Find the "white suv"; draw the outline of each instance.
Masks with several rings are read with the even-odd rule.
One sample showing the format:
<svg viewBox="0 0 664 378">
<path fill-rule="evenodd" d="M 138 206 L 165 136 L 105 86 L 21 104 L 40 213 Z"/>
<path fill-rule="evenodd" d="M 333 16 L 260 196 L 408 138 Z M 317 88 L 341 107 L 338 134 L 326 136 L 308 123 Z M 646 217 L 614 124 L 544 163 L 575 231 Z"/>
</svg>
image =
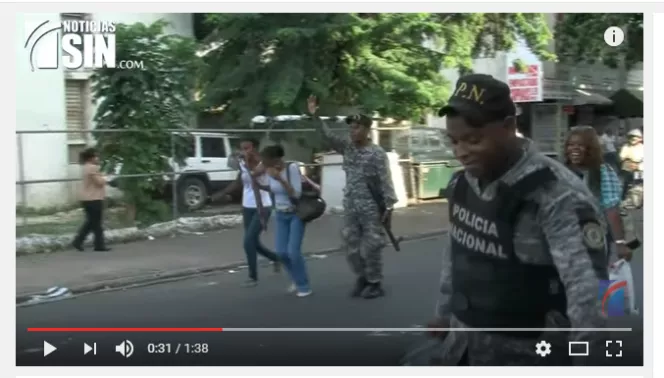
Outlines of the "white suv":
<svg viewBox="0 0 664 378">
<path fill-rule="evenodd" d="M 175 172 L 178 205 L 184 209 L 191 210 L 198 210 L 205 206 L 211 194 L 222 189 L 236 179 L 238 171 L 229 167 L 228 158 L 238 150 L 240 139 L 231 137 L 227 134 L 199 132 L 191 132 L 182 136 L 190 139 L 188 153 L 183 165 L 175 164 L 169 157 L 169 163 Z M 164 177 L 166 183 L 164 189 L 164 194 L 167 199 L 171 199 L 173 186 L 171 180 L 172 176 L 168 175 Z M 121 168 L 119 164 L 114 172 L 119 172 Z M 110 185 L 114 186 L 115 179 L 111 179 Z"/>
<path fill-rule="evenodd" d="M 229 167 L 229 158 L 238 150 L 240 139 L 231 137 L 226 134 L 198 132 L 193 132 L 188 135 L 191 138 L 189 152 L 182 167 L 172 163 L 176 171 L 177 189 L 178 202 L 183 207 L 190 210 L 197 210 L 205 206 L 211 194 L 222 189 L 236 179 L 238 171 Z M 172 186 L 169 176 L 167 192 L 171 192 Z"/>
</svg>

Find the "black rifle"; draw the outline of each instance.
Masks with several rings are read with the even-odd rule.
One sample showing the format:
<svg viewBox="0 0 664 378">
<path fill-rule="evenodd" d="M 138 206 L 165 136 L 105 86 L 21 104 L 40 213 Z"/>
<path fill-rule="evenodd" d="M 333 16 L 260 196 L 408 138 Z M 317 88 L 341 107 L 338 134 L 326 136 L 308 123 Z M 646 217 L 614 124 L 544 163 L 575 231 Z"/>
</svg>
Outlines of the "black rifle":
<svg viewBox="0 0 664 378">
<path fill-rule="evenodd" d="M 378 189 L 376 185 L 372 185 L 372 182 L 367 182 L 368 189 L 373 199 L 377 205 L 379 209 L 379 213 L 381 217 L 381 222 L 385 231 L 389 238 L 391 243 L 396 251 L 400 251 L 400 242 L 404 239 L 401 237 L 395 237 L 392 231 L 391 222 L 391 215 L 387 218 L 385 222 L 382 222 L 382 219 L 387 210 L 382 191 Z"/>
</svg>

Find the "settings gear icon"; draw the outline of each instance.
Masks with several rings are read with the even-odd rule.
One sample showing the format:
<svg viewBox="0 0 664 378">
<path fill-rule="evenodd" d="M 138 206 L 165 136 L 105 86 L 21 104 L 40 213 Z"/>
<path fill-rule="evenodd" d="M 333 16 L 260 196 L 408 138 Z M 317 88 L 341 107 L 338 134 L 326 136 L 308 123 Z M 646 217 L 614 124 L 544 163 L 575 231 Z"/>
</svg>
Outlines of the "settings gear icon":
<svg viewBox="0 0 664 378">
<path fill-rule="evenodd" d="M 543 340 L 536 344 L 536 353 L 541 357 L 545 357 L 550 354 L 551 354 L 551 344 Z"/>
</svg>

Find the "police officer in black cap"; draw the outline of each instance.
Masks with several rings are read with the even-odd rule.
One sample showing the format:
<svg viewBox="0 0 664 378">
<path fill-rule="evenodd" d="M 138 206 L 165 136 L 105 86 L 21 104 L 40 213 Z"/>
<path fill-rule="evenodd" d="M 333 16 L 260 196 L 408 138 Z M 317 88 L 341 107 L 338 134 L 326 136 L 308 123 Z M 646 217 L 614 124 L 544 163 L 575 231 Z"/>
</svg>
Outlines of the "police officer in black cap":
<svg viewBox="0 0 664 378">
<path fill-rule="evenodd" d="M 530 139 L 516 137 L 516 111 L 508 85 L 487 75 L 473 74 L 460 78 L 447 106 L 441 109 L 439 115 L 446 117 L 446 130 L 456 157 L 465 167 L 453 177 L 448 186 L 450 232 L 444 247 L 440 293 L 434 328 L 484 329 L 476 332 L 444 331 L 435 335 L 443 338 L 443 352 L 438 361 L 445 365 L 562 365 L 588 362 L 583 360 L 571 361 L 567 350 L 569 341 L 599 342 L 599 333 L 586 331 L 556 332 L 543 330 L 550 328 L 601 328 L 605 323 L 598 297 L 599 280 L 608 279 L 606 255 L 605 225 L 599 208 L 584 183 L 560 163 L 538 152 Z"/>
</svg>

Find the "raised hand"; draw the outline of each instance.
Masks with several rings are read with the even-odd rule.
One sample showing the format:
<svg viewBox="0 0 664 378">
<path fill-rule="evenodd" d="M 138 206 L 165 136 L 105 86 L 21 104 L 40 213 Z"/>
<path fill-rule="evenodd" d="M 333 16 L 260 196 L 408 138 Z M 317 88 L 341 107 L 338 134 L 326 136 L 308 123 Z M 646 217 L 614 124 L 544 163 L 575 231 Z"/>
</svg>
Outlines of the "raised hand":
<svg viewBox="0 0 664 378">
<path fill-rule="evenodd" d="M 307 107 L 309 114 L 313 115 L 317 112 L 318 108 L 318 104 L 316 96 L 312 95 L 310 95 L 307 100 Z"/>
</svg>

